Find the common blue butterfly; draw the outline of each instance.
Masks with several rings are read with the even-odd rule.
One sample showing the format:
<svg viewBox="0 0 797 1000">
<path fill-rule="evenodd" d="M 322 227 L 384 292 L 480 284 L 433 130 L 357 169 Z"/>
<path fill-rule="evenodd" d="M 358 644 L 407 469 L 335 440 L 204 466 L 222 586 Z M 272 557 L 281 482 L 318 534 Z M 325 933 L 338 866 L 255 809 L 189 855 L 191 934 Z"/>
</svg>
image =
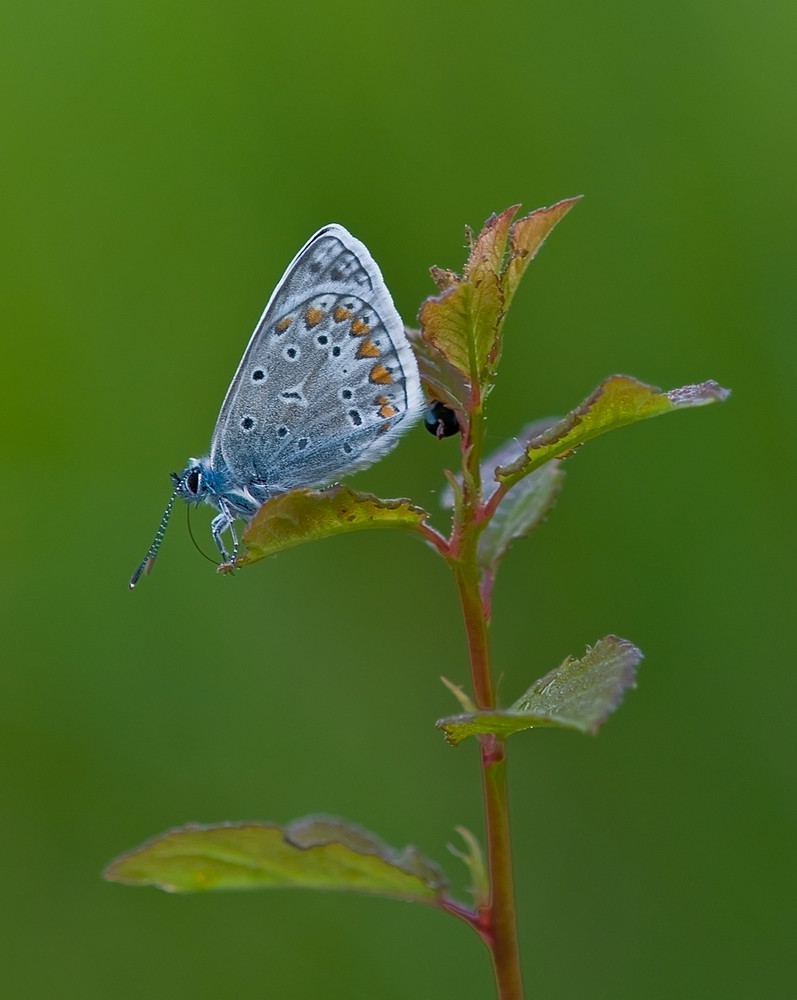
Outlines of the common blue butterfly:
<svg viewBox="0 0 797 1000">
<path fill-rule="evenodd" d="M 401 435 L 422 415 L 424 404 L 417 365 L 398 313 L 376 263 L 365 246 L 340 225 L 331 224 L 318 231 L 296 255 L 266 305 L 224 399 L 207 456 L 191 460 L 181 474 L 171 473 L 174 489 L 148 553 L 131 578 L 130 589 L 151 568 L 162 541 L 177 496 L 191 504 L 207 503 L 219 510 L 211 525 L 212 535 L 225 562 L 235 557 L 238 547 L 235 519 L 249 520 L 267 499 L 295 488 L 321 486 L 372 464 L 395 446 Z M 223 533 L 230 532 L 232 553 L 224 546 Z"/>
</svg>

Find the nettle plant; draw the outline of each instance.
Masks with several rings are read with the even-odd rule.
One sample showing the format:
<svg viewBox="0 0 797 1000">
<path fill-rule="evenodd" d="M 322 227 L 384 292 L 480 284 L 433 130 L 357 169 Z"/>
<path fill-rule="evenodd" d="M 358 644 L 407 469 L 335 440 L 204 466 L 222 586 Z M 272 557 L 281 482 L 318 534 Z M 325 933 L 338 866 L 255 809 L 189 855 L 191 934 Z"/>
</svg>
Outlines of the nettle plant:
<svg viewBox="0 0 797 1000">
<path fill-rule="evenodd" d="M 453 851 L 469 868 L 471 900 L 456 900 L 439 865 L 412 847 L 396 851 L 364 829 L 336 818 L 309 816 L 283 826 L 268 822 L 189 825 L 163 834 L 113 860 L 105 874 L 109 880 L 182 892 L 229 889 L 293 887 L 346 890 L 424 903 L 458 917 L 476 932 L 491 953 L 498 998 L 516 1000 L 523 995 L 518 941 L 506 777 L 507 740 L 513 733 L 537 727 L 562 727 L 595 734 L 632 685 L 642 654 L 630 641 L 611 635 L 598 640 L 581 658 L 568 657 L 507 707 L 497 705 L 489 638 L 492 592 L 498 566 L 514 540 L 529 534 L 550 512 L 563 482 L 563 462 L 585 442 L 607 431 L 681 408 L 700 406 L 726 399 L 729 392 L 712 381 L 664 392 L 624 375 L 610 376 L 562 420 L 540 422 L 490 456 L 484 455 L 486 409 L 501 357 L 503 324 L 521 278 L 549 233 L 577 201 L 574 197 L 514 221 L 519 205 L 490 218 L 477 238 L 468 232 L 470 250 L 463 274 L 432 267 L 439 294 L 426 299 L 419 313 L 420 330 L 408 331 L 428 397 L 427 426 L 440 436 L 461 432 L 461 470 L 446 473 L 452 522 L 448 537 L 431 526 L 429 513 L 406 499 L 385 500 L 338 485 L 323 490 L 299 489 L 270 499 L 256 512 L 243 537 L 245 552 L 220 569 L 243 568 L 300 543 L 366 528 L 401 528 L 420 535 L 449 566 L 459 595 L 470 660 L 472 693 L 445 682 L 458 703 L 458 712 L 435 723 L 453 747 L 471 736 L 479 742 L 485 814 L 486 847 L 466 828 L 456 827 L 464 846 Z"/>
</svg>

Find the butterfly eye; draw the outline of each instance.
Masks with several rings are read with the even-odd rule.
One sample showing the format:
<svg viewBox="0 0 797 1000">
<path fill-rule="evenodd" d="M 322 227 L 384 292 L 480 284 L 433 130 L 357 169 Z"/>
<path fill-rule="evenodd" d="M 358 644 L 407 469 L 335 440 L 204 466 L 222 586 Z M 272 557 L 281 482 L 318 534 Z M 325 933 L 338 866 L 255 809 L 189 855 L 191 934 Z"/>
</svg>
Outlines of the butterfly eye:
<svg viewBox="0 0 797 1000">
<path fill-rule="evenodd" d="M 186 477 L 185 482 L 187 488 L 192 494 L 197 495 L 199 491 L 200 479 L 200 474 L 198 470 L 195 469 L 190 471 Z"/>
</svg>

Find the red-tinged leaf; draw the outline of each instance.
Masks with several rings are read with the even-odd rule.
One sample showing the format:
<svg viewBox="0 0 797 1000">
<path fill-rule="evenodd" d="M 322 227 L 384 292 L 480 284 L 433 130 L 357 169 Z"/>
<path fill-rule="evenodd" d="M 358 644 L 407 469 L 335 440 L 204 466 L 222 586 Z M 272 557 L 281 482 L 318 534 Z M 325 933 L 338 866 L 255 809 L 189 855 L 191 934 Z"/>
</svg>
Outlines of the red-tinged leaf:
<svg viewBox="0 0 797 1000">
<path fill-rule="evenodd" d="M 473 242 L 462 280 L 476 284 L 483 276 L 488 274 L 498 277 L 503 272 L 511 223 L 521 205 L 516 205 L 508 208 L 499 214 L 494 214 L 486 221 L 482 230 Z"/>
<path fill-rule="evenodd" d="M 507 243 L 512 221 L 520 206 L 515 205 L 488 219 L 479 235 L 472 244 L 462 280 L 472 286 L 470 326 L 475 355 L 475 364 L 470 377 L 484 387 L 489 382 L 500 353 L 500 341 L 501 329 L 506 310 L 505 295 L 502 277 L 507 253 Z"/>
<path fill-rule="evenodd" d="M 429 343 L 466 378 L 470 379 L 476 367 L 476 361 L 471 309 L 472 288 L 468 283 L 448 286 L 440 295 L 429 297 L 421 307 L 418 318 L 422 328 L 422 336 Z"/>
<path fill-rule="evenodd" d="M 468 403 L 471 395 L 469 382 L 457 368 L 435 347 L 422 337 L 419 330 L 405 327 L 405 332 L 412 346 L 418 365 L 420 377 L 428 399 L 440 401 L 457 412 L 463 422 L 467 424 Z"/>
<path fill-rule="evenodd" d="M 435 904 L 445 900 L 447 881 L 438 866 L 411 846 L 398 853 L 366 830 L 332 817 L 308 817 L 295 821 L 284 828 L 272 823 L 227 823 L 212 825 L 190 825 L 167 832 L 120 856 L 106 868 L 105 879 L 131 885 L 151 885 L 173 893 L 228 889 L 305 888 L 320 890 L 343 890 Z"/>
<path fill-rule="evenodd" d="M 534 258 L 548 235 L 569 210 L 579 201 L 581 196 L 563 200 L 549 207 L 541 208 L 518 220 L 512 225 L 509 235 L 510 254 L 505 271 L 503 281 L 505 300 L 507 309 L 527 266 Z"/>
<path fill-rule="evenodd" d="M 501 332 L 506 310 L 503 286 L 500 275 L 485 270 L 472 280 L 471 321 L 476 359 L 475 375 L 480 385 L 486 388 L 493 379 L 495 368 L 501 352 Z"/>
<path fill-rule="evenodd" d="M 529 690 L 508 709 L 473 713 L 442 719 L 436 724 L 453 746 L 470 736 L 493 734 L 503 739 L 518 731 L 539 727 L 564 727 L 594 734 L 621 702 L 625 691 L 635 685 L 636 669 L 642 658 L 642 653 L 628 641 L 612 635 L 598 641 L 580 660 L 569 657 L 557 668 L 533 684 Z"/>
<path fill-rule="evenodd" d="M 731 392 L 712 381 L 664 392 L 628 376 L 616 375 L 608 378 L 578 407 L 557 423 L 529 441 L 522 456 L 513 462 L 496 470 L 495 477 L 500 482 L 512 485 L 550 459 L 568 457 L 575 449 L 592 438 L 611 430 L 681 408 L 701 406 L 726 399 Z"/>
<path fill-rule="evenodd" d="M 430 267 L 430 273 L 437 286 L 440 291 L 444 291 L 449 288 L 457 285 L 461 283 L 460 277 L 453 271 L 435 266 Z"/>
<path fill-rule="evenodd" d="M 416 530 L 429 515 L 406 499 L 385 500 L 338 485 L 324 490 L 299 489 L 272 498 L 258 510 L 242 536 L 248 550 L 234 562 L 236 567 L 250 565 L 275 553 L 306 542 L 347 532 L 374 528 L 391 527 Z M 220 569 L 229 570 L 232 566 L 227 564 Z"/>
<path fill-rule="evenodd" d="M 502 326 L 509 302 L 526 267 L 549 232 L 571 206 L 575 198 L 541 210 L 511 224 L 519 206 L 513 206 L 487 220 L 478 237 L 470 237 L 470 253 L 461 280 L 454 272 L 435 267 L 431 271 L 441 293 L 426 300 L 419 313 L 423 338 L 445 357 L 478 391 L 478 396 L 483 398 L 494 379 L 494 370 L 501 353 Z"/>
</svg>

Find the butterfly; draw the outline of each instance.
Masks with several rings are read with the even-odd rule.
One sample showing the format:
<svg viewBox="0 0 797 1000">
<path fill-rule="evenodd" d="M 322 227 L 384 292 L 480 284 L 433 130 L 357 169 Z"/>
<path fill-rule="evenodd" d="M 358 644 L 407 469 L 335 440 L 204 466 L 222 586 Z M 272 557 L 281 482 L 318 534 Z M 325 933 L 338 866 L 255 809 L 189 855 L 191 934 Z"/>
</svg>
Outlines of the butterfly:
<svg viewBox="0 0 797 1000">
<path fill-rule="evenodd" d="M 183 472 L 170 474 L 174 488 L 150 549 L 130 580 L 131 590 L 153 565 L 177 497 L 191 504 L 208 503 L 218 511 L 211 524 L 212 536 L 225 562 L 235 558 L 238 548 L 235 519 L 249 521 L 267 499 L 297 488 L 322 486 L 370 465 L 393 449 L 404 432 L 423 416 L 424 404 L 417 364 L 400 318 L 379 269 L 366 247 L 343 227 L 332 223 L 315 233 L 293 259 L 265 307 L 223 401 L 207 457 L 191 459 Z M 231 552 L 225 547 L 224 534 L 231 536 Z"/>
</svg>

